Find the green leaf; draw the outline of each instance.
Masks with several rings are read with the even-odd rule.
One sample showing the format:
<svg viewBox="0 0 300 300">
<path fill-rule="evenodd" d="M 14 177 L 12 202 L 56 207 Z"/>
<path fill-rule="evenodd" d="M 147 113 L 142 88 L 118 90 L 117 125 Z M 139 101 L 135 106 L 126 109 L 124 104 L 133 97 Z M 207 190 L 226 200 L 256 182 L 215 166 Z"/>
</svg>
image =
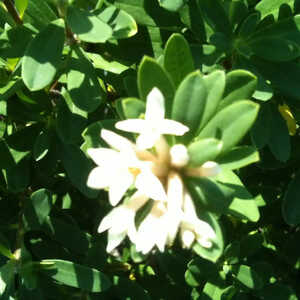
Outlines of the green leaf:
<svg viewBox="0 0 300 300">
<path fill-rule="evenodd" d="M 186 1 L 187 0 L 158 0 L 160 6 L 170 11 L 174 12 L 178 10 L 183 6 Z"/>
<path fill-rule="evenodd" d="M 275 107 L 276 106 L 272 106 L 271 109 L 271 115 L 272 125 L 270 128 L 270 133 L 268 141 L 268 145 L 271 151 L 276 158 L 280 161 L 285 162 L 290 158 L 291 152 L 291 147 L 290 138 L 287 125 L 285 121 L 278 111 Z"/>
<path fill-rule="evenodd" d="M 222 102 L 220 104 L 220 109 L 239 100 L 243 100 L 250 99 L 256 89 L 257 83 L 257 78 L 251 73 L 247 71 L 243 70 L 236 70 L 229 72 L 226 76 L 226 85 L 224 93 Z"/>
<path fill-rule="evenodd" d="M 42 189 L 35 191 L 31 196 L 24 210 L 24 222 L 27 229 L 36 229 L 40 228 L 45 221 L 46 218 L 49 214 L 51 210 L 52 206 L 52 195 L 50 191 L 46 189 Z"/>
<path fill-rule="evenodd" d="M 230 204 L 230 203 L 223 193 L 218 184 L 206 177 L 190 177 L 185 179 L 185 183 L 189 192 L 193 199 L 195 204 L 200 211 L 204 210 L 221 214 L 225 212 Z"/>
<path fill-rule="evenodd" d="M 46 275 L 57 281 L 66 285 L 82 289 L 83 290 L 91 292 L 101 292 L 109 288 L 111 285 L 110 281 L 107 276 L 98 270 L 68 261 L 62 260 L 48 259 L 50 260 L 43 260 L 40 262 L 40 266 L 45 268 L 41 271 Z"/>
<path fill-rule="evenodd" d="M 199 299 L 202 300 L 217 300 L 221 299 L 221 297 L 225 289 L 224 286 L 219 286 L 219 284 L 214 284 L 210 282 L 207 282 L 204 286 L 202 293 Z"/>
<path fill-rule="evenodd" d="M 224 170 L 235 170 L 256 162 L 259 161 L 259 154 L 255 148 L 251 146 L 241 146 L 233 148 L 230 152 L 228 152 L 217 160 L 217 162 L 221 165 L 221 169 Z"/>
<path fill-rule="evenodd" d="M 181 34 L 175 33 L 168 40 L 165 47 L 164 54 L 164 67 L 171 77 L 176 88 L 182 81 L 186 76 L 188 74 L 195 70 L 193 59 L 189 45 L 186 40 Z"/>
<path fill-rule="evenodd" d="M 6 288 L 9 289 L 10 287 L 13 283 L 15 272 L 15 267 L 16 269 L 15 263 L 16 262 L 12 260 L 0 267 L 0 294 L 3 295 Z"/>
<path fill-rule="evenodd" d="M 229 206 L 228 211 L 233 215 L 239 218 L 245 219 L 249 220 L 253 222 L 258 222 L 260 215 L 256 203 L 253 197 L 247 190 L 239 178 L 234 172 L 230 171 L 223 170 L 223 171 L 219 173 L 215 179 L 226 198 L 230 198 L 232 202 Z"/>
<path fill-rule="evenodd" d="M 20 18 L 22 19 L 23 16 L 28 5 L 28 0 L 15 0 L 15 5 L 19 13 Z"/>
<path fill-rule="evenodd" d="M 213 246 L 210 248 L 206 248 L 202 247 L 197 243 L 193 246 L 193 250 L 200 256 L 210 261 L 215 262 L 219 259 L 223 252 L 224 246 L 224 240 L 221 227 L 216 218 L 211 214 L 205 213 L 201 213 L 203 214 L 199 214 L 199 218 L 204 221 L 209 223 L 212 227 L 214 230 L 216 234 L 216 238 L 213 242 Z"/>
<path fill-rule="evenodd" d="M 51 134 L 48 130 L 44 130 L 42 131 L 41 131 L 37 138 L 36 138 L 33 149 L 33 158 L 36 160 L 34 161 L 38 161 L 40 160 L 46 156 L 49 150 L 51 143 Z"/>
<path fill-rule="evenodd" d="M 255 9 L 261 13 L 261 17 L 262 19 L 267 16 L 269 15 L 273 15 L 276 19 L 278 17 L 279 9 L 280 11 L 280 6 L 283 4 L 289 5 L 292 9 L 293 8 L 294 0 L 261 0 L 255 7 Z"/>
<path fill-rule="evenodd" d="M 0 165 L 0 169 L 7 169 L 12 167 L 16 164 L 15 163 L 14 159 L 10 151 L 8 146 L 4 140 L 2 138 L 0 141 L 0 153 L 2 160 L 1 158 Z"/>
<path fill-rule="evenodd" d="M 201 131 L 199 135 L 197 136 L 197 140 L 205 138 L 215 138 L 219 139 L 223 141 L 222 154 L 228 151 L 234 146 L 235 146 L 251 127 L 255 120 L 258 112 L 258 105 L 252 102 L 244 100 L 246 101 L 239 101 L 228 106 L 218 112 L 207 124 Z"/>
<path fill-rule="evenodd" d="M 73 33 L 77 35 L 79 39 L 86 42 L 95 43 L 103 43 L 112 37 L 113 32 L 110 26 L 105 23 L 99 18 L 95 15 L 89 11 L 69 6 L 67 14 L 67 22 L 71 29 Z"/>
<path fill-rule="evenodd" d="M 192 143 L 188 146 L 188 150 L 189 160 L 188 167 L 198 167 L 200 166 L 207 161 L 214 161 L 216 158 L 220 153 L 222 149 L 222 142 L 216 139 L 212 138 L 208 138 L 206 139 L 202 139 L 193 143 Z"/>
<path fill-rule="evenodd" d="M 231 26 L 228 18 L 224 9 L 223 4 L 220 0 L 210 1 L 212 0 L 197 0 L 198 5 L 207 21 L 212 28 L 213 28 L 214 32 L 220 32 L 224 33 L 228 38 L 232 35 Z"/>
<path fill-rule="evenodd" d="M 67 76 L 67 88 L 71 98 L 76 106 L 80 109 L 89 112 L 91 112 L 98 108 L 98 107 L 104 99 L 105 95 L 97 77 L 95 70 L 92 64 L 86 57 L 84 51 L 80 48 L 76 47 L 72 53 L 72 57 Z"/>
<path fill-rule="evenodd" d="M 201 76 L 199 71 L 196 71 L 187 76 L 180 85 L 176 92 L 172 109 L 172 119 L 178 121 L 183 124 L 189 127 L 189 131 L 183 136 L 176 139 L 185 143 L 186 143 L 193 139 L 195 134 L 199 127 L 203 113 L 206 102 L 207 93 L 206 86 Z"/>
<path fill-rule="evenodd" d="M 206 103 L 204 109 L 201 122 L 199 129 L 200 129 L 213 117 L 222 98 L 225 86 L 225 72 L 217 70 L 218 71 L 213 72 L 210 74 L 202 77 L 204 81 L 206 87 L 207 93 Z"/>
<path fill-rule="evenodd" d="M 233 270 L 235 277 L 238 281 L 247 287 L 251 289 L 257 290 L 262 288 L 263 284 L 263 282 L 262 280 L 254 270 L 250 267 L 246 265 L 241 265 L 238 267 L 234 267 Z"/>
<path fill-rule="evenodd" d="M 112 38 L 116 39 L 120 39 L 127 38 L 134 36 L 137 32 L 137 25 L 134 19 L 128 13 L 113 6 L 109 6 L 97 16 L 106 23 L 113 29 Z"/>
<path fill-rule="evenodd" d="M 62 162 L 66 170 L 68 176 L 73 185 L 82 193 L 89 198 L 94 198 L 100 193 L 96 190 L 91 189 L 87 187 L 87 179 L 89 174 L 92 169 L 93 165 L 91 161 L 87 158 L 81 150 L 75 146 L 63 144 L 61 148 L 61 156 Z"/>
<path fill-rule="evenodd" d="M 300 179 L 300 174 L 298 171 L 295 176 L 290 182 L 286 191 L 284 197 L 282 204 L 282 213 L 285 221 L 290 225 L 298 225 L 300 222 L 300 216 L 299 201 L 298 201 L 300 193 L 299 189 Z"/>
<path fill-rule="evenodd" d="M 64 22 L 61 18 L 52 22 L 44 29 L 31 41 L 26 50 L 22 63 L 22 78 L 26 86 L 32 91 L 43 89 L 52 82 L 56 74 L 57 69 L 61 62 L 62 53 L 65 37 L 64 26 Z"/>
<path fill-rule="evenodd" d="M 149 57 L 144 57 L 139 67 L 138 74 L 138 87 L 140 96 L 142 100 L 146 100 L 147 96 L 154 87 L 157 87 L 162 93 L 165 99 L 166 117 L 167 119 L 171 114 L 172 105 L 174 94 L 174 86 L 171 80 L 165 70 L 153 59 Z"/>
<path fill-rule="evenodd" d="M 124 98 L 126 99 L 121 99 L 117 100 L 116 104 L 116 108 L 119 114 L 120 115 L 125 119 L 137 119 L 141 117 L 145 112 L 146 107 L 144 102 L 138 99 L 134 98 Z"/>
</svg>

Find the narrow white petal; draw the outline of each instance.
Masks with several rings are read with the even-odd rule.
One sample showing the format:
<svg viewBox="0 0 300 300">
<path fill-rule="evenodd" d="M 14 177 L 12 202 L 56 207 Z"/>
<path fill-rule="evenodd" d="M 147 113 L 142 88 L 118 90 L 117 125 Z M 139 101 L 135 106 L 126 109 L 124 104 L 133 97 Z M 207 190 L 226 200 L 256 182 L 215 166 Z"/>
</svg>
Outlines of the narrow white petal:
<svg viewBox="0 0 300 300">
<path fill-rule="evenodd" d="M 199 235 L 207 239 L 214 239 L 216 236 L 215 232 L 211 226 L 206 222 L 202 221 L 203 220 L 198 219 L 196 223 L 195 221 L 195 232 Z"/>
<path fill-rule="evenodd" d="M 204 238 L 200 238 L 196 240 L 198 241 L 197 242 L 203 247 L 207 248 L 211 248 L 212 246 L 212 242 Z"/>
<path fill-rule="evenodd" d="M 190 195 L 187 191 L 184 191 L 184 197 L 183 208 L 184 212 L 185 220 L 186 221 L 193 219 L 198 218 L 196 212 L 195 206 L 192 199 Z"/>
<path fill-rule="evenodd" d="M 118 152 L 114 150 L 106 148 L 89 148 L 87 151 L 88 154 L 96 164 L 100 166 L 102 165 L 112 163 L 110 162 L 115 162 L 118 157 Z"/>
<path fill-rule="evenodd" d="M 163 186 L 159 179 L 150 171 L 142 171 L 136 178 L 135 185 L 138 190 L 142 193 L 146 195 L 150 198 L 154 200 L 166 201 L 167 197 Z"/>
<path fill-rule="evenodd" d="M 156 141 L 155 145 L 155 149 L 157 153 L 158 160 L 157 164 L 168 163 L 169 163 L 170 159 L 170 155 L 169 151 L 170 149 L 168 144 L 166 140 L 163 136 L 159 136 L 161 137 Z"/>
<path fill-rule="evenodd" d="M 108 253 L 109 253 L 115 249 L 124 239 L 126 236 L 126 232 L 121 232 L 116 234 L 109 231 L 108 238 L 108 242 L 107 247 L 106 249 Z"/>
<path fill-rule="evenodd" d="M 147 97 L 145 119 L 150 121 L 153 122 L 157 121 L 162 120 L 164 119 L 165 111 L 165 102 L 164 97 L 159 89 L 155 87 L 150 92 Z"/>
<path fill-rule="evenodd" d="M 133 143 L 127 139 L 113 132 L 108 130 L 102 129 L 101 132 L 101 136 L 109 146 L 119 151 L 132 151 L 133 147 Z"/>
<path fill-rule="evenodd" d="M 120 130 L 126 131 L 127 132 L 140 133 L 144 131 L 147 126 L 147 124 L 148 122 L 142 119 L 127 119 L 129 120 L 120 121 L 115 124 L 115 127 Z"/>
<path fill-rule="evenodd" d="M 179 122 L 172 120 L 166 119 L 162 121 L 159 127 L 162 134 L 168 134 L 172 135 L 181 136 L 185 134 L 185 133 L 189 131 L 189 128 Z"/>
<path fill-rule="evenodd" d="M 95 189 L 102 189 L 109 186 L 111 182 L 112 178 L 112 174 L 106 168 L 100 167 L 95 167 L 90 173 L 87 180 L 87 186 L 88 186 Z"/>
<path fill-rule="evenodd" d="M 142 132 L 138 137 L 136 141 L 136 142 L 138 149 L 139 149 L 143 150 L 152 148 L 155 144 L 158 139 L 159 141 L 160 135 L 160 133 L 154 130 L 155 131 L 150 131 L 149 130 Z"/>
<path fill-rule="evenodd" d="M 122 172 L 118 174 L 116 174 L 116 176 L 113 182 L 112 181 L 109 187 L 109 200 L 112 206 L 114 206 L 118 204 L 122 198 L 125 193 L 134 181 L 134 177 L 130 172 L 126 173 L 127 172 Z"/>
<path fill-rule="evenodd" d="M 141 191 L 136 191 L 129 200 L 126 206 L 136 212 L 138 210 L 148 201 L 149 197 L 143 193 L 139 192 Z"/>
</svg>

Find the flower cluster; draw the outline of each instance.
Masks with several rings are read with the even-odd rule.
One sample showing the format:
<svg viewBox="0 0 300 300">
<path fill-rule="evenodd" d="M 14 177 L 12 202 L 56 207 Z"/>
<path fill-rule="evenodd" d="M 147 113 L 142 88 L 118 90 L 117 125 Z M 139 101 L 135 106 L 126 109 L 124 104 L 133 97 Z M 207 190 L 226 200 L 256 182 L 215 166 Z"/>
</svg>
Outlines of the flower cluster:
<svg viewBox="0 0 300 300">
<path fill-rule="evenodd" d="M 216 236 L 211 226 L 198 218 L 193 201 L 182 180 L 183 176 L 214 176 L 221 170 L 215 162 L 209 161 L 197 168 L 188 167 L 189 157 L 187 149 L 183 144 L 177 144 L 170 147 L 163 135 L 183 135 L 190 129 L 184 125 L 174 120 L 165 119 L 164 97 L 158 89 L 154 88 L 147 97 L 145 119 L 131 119 L 118 122 L 115 125 L 118 129 L 139 134 L 135 144 L 127 139 L 113 132 L 106 130 L 101 130 L 101 136 L 111 148 L 94 148 L 88 149 L 88 154 L 98 166 L 92 170 L 88 178 L 87 186 L 99 189 L 108 188 L 110 205 L 117 206 L 108 215 L 104 217 L 99 227 L 98 232 L 108 231 L 108 240 L 107 251 L 110 252 L 122 242 L 127 235 L 136 246 L 136 250 L 146 254 L 156 246 L 160 251 L 164 251 L 166 245 L 171 245 L 179 231 L 184 248 L 190 248 L 194 242 L 198 242 L 201 246 L 209 248 Z M 149 212 L 137 228 L 135 222 L 136 213 L 152 198 L 153 204 Z M 134 188 L 134 192 L 130 199 L 118 205 L 128 189 Z"/>
</svg>

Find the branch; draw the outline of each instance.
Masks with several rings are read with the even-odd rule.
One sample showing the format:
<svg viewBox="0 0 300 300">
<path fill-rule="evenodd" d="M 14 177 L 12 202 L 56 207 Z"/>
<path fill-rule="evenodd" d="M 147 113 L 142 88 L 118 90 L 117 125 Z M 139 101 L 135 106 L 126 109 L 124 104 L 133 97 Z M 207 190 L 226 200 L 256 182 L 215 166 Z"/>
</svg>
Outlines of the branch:
<svg viewBox="0 0 300 300">
<path fill-rule="evenodd" d="M 7 10 L 10 14 L 16 23 L 17 24 L 22 25 L 23 23 L 23 22 L 18 13 L 15 7 L 10 0 L 3 0 L 4 5 L 6 6 Z"/>
</svg>

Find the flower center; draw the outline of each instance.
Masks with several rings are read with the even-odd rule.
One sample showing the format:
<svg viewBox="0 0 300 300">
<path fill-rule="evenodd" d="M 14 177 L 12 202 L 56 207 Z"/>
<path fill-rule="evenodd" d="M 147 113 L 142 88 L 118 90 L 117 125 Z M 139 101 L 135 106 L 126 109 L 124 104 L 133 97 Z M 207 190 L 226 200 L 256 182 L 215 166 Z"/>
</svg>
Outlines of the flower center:
<svg viewBox="0 0 300 300">
<path fill-rule="evenodd" d="M 142 171 L 138 168 L 134 167 L 129 167 L 128 170 L 129 168 L 129 172 L 135 176 L 139 175 L 141 172 Z"/>
</svg>

